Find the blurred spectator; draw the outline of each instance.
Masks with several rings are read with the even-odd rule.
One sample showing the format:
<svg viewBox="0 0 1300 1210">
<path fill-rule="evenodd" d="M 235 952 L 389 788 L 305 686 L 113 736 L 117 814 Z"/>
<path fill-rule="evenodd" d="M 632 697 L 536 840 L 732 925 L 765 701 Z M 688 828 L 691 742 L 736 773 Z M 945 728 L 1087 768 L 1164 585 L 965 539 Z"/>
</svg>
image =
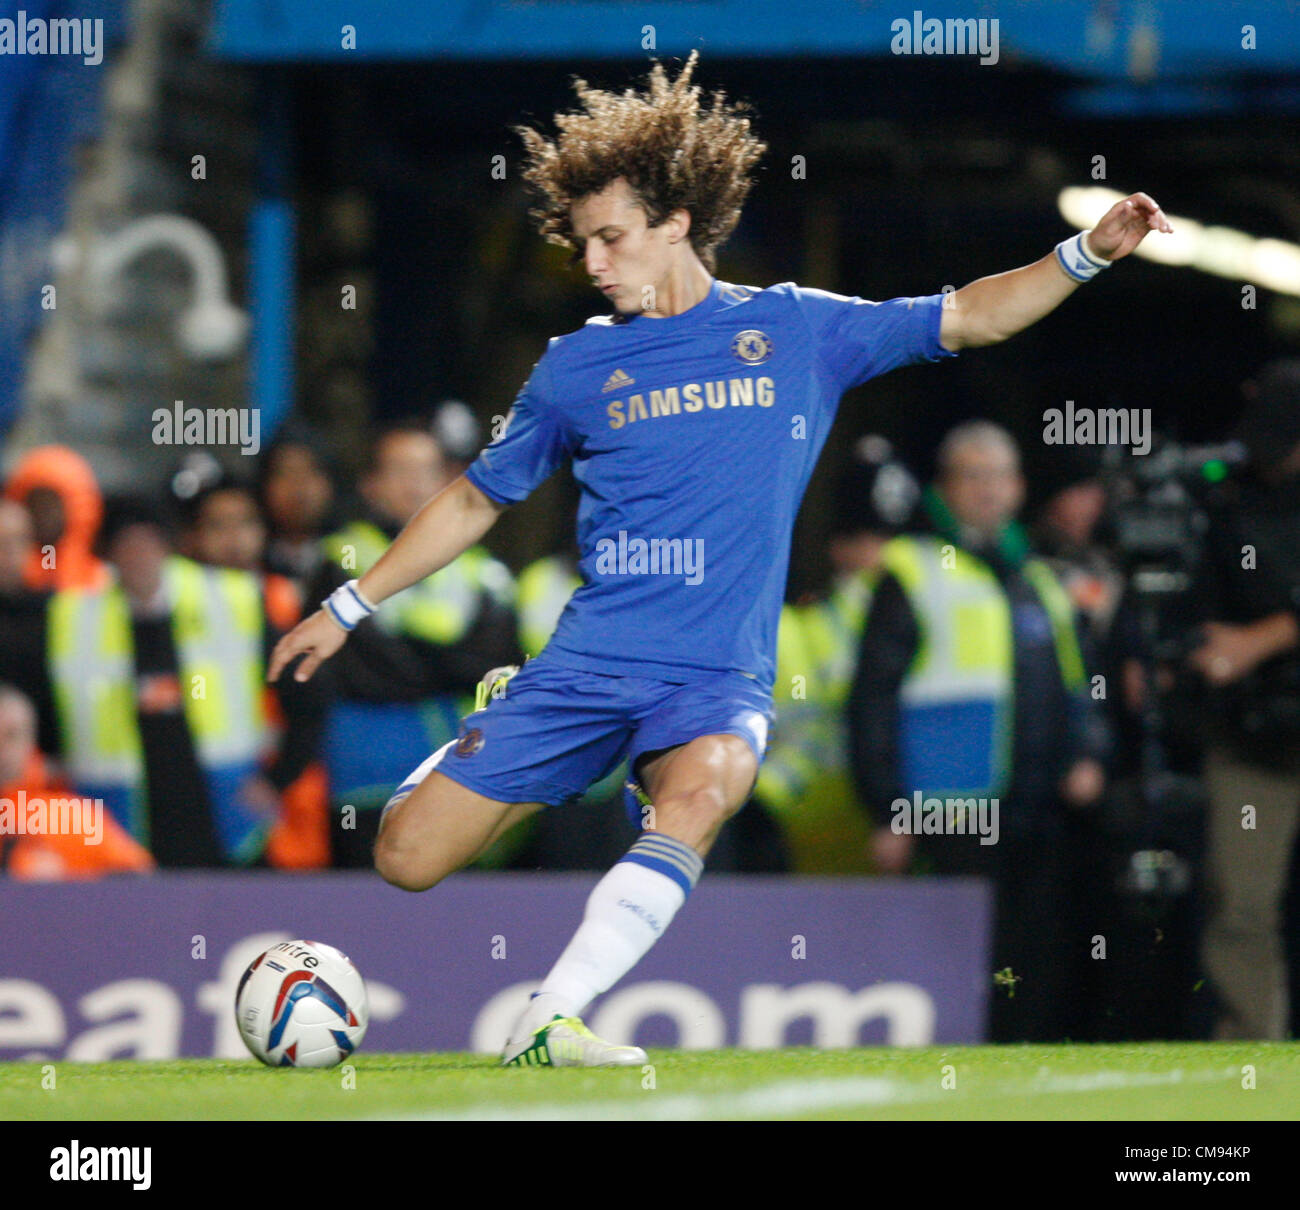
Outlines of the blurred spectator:
<svg viewBox="0 0 1300 1210">
<path fill-rule="evenodd" d="M 871 823 L 857 803 L 849 775 L 845 709 L 874 578 L 885 543 L 910 524 L 919 501 L 920 487 L 883 437 L 868 434 L 857 442 L 848 466 L 837 484 L 830 546 L 833 580 L 826 599 L 783 607 L 779 628 L 775 690 L 776 721 L 751 805 L 777 818 L 792 869 L 810 873 L 869 872 Z"/>
<path fill-rule="evenodd" d="M 208 566 L 233 568 L 254 574 L 261 586 L 266 617 L 276 633 L 288 632 L 302 617 L 302 598 L 292 579 L 262 570 L 268 534 L 253 489 L 221 472 L 185 479 L 185 467 L 173 480 L 173 491 L 180 491 L 184 522 L 181 552 Z M 300 775 L 282 789 L 280 814 L 267 840 L 266 860 L 273 867 L 298 869 L 321 868 L 330 864 L 328 788 L 325 766 L 314 751 L 310 762 Z M 288 726 L 277 686 L 263 685 L 265 712 L 274 745 L 288 741 Z M 328 677 L 324 677 L 314 702 L 315 709 L 307 720 L 309 737 L 321 735 Z"/>
<path fill-rule="evenodd" d="M 514 609 L 515 584 L 507 569 L 482 547 L 471 547 L 452 563 L 394 597 L 376 615 L 360 623 L 330 666 L 336 689 L 324 749 L 335 808 L 332 833 L 336 866 L 368 866 L 380 809 L 402 780 L 458 732 L 461 717 L 473 710 L 476 683 L 493 667 L 521 662 Z M 317 602 L 348 580 L 362 576 L 377 561 L 412 515 L 455 477 L 454 464 L 447 459 L 427 423 L 409 422 L 388 427 L 376 437 L 361 485 L 365 514 L 323 540 L 326 559 L 307 598 Z"/>
<path fill-rule="evenodd" d="M 330 531 L 335 519 L 336 492 L 334 464 L 324 441 L 311 427 L 299 421 L 290 421 L 281 429 L 261 461 L 260 498 L 271 533 L 264 560 L 266 569 L 294 580 L 301 588 L 316 576 L 325 557 L 320 539 Z"/>
<path fill-rule="evenodd" d="M 280 808 L 279 793 L 302 772 L 317 747 L 321 721 L 320 690 L 284 677 L 280 689 L 290 728 L 277 753 L 267 753 L 271 737 L 263 696 L 266 657 L 281 633 L 267 617 L 258 580 L 247 572 L 208 568 L 173 553 L 168 511 L 159 500 L 124 498 L 109 507 L 100 542 L 118 577 L 107 590 L 62 590 L 49 602 L 48 660 L 63 742 L 61 755 L 78 792 L 101 799 L 163 868 L 247 865 L 260 861 Z"/>
<path fill-rule="evenodd" d="M 520 643 L 524 652 L 530 657 L 540 654 L 552 634 L 569 599 L 582 582 L 575 555 L 570 550 L 561 550 L 536 559 L 521 571 L 518 580 L 518 626 Z"/>
<path fill-rule="evenodd" d="M 1087 621 L 1089 639 L 1095 648 L 1104 643 L 1123 593 L 1124 580 L 1114 554 L 1098 536 L 1107 508 L 1107 495 L 1095 446 L 1052 447 L 1052 461 L 1044 469 L 1048 494 L 1033 531 L 1034 546 L 1060 580 L 1080 615 Z"/>
<path fill-rule="evenodd" d="M 1209 908 L 1202 955 L 1220 1001 L 1221 1013 L 1215 1036 L 1226 1039 L 1278 1039 L 1286 1037 L 1288 1011 L 1280 916 L 1300 815 L 1300 560 L 1300 360 L 1276 362 L 1262 370 L 1244 414 L 1240 434 L 1249 452 L 1249 473 L 1226 484 L 1212 516 L 1204 573 L 1195 596 L 1208 620 L 1190 662 L 1213 690 L 1205 773 L 1210 806 L 1208 845 Z"/>
<path fill-rule="evenodd" d="M 556 500 L 549 510 L 552 528 L 548 545 L 550 553 L 538 557 L 520 572 L 517 582 L 516 602 L 519 638 L 523 651 L 530 657 L 537 656 L 549 641 L 571 596 L 582 583 L 575 525 L 580 496 L 579 487 L 570 470 L 564 467 L 551 481 Z"/>
<path fill-rule="evenodd" d="M 36 714 L 31 702 L 14 686 L 0 684 L 0 812 L 12 812 L 5 827 L 0 828 L 0 870 L 19 880 L 48 880 L 90 877 L 117 872 L 143 872 L 155 866 L 147 851 L 133 840 L 100 805 L 96 809 L 93 826 L 65 831 L 54 825 L 58 803 L 70 796 L 70 789 L 54 776 L 36 743 Z M 28 834 L 35 799 L 49 811 L 39 834 Z M 24 817 L 21 825 L 17 817 L 20 809 Z"/>
<path fill-rule="evenodd" d="M 15 595 L 26 590 L 24 575 L 26 564 L 34 544 L 34 528 L 30 514 L 25 506 L 7 499 L 0 499 L 0 593 Z"/>
<path fill-rule="evenodd" d="M 224 477 L 198 491 L 189 501 L 184 502 L 186 526 L 183 534 L 182 553 L 204 564 L 258 573 L 263 571 L 267 540 L 267 527 L 262 517 L 252 488 L 232 479 Z M 291 582 L 279 575 L 276 579 L 294 593 Z"/>
<path fill-rule="evenodd" d="M 44 666 L 46 605 L 50 592 L 28 588 L 25 575 L 34 544 L 34 530 L 30 515 L 23 505 L 7 499 L 0 499 L 0 682 L 17 687 L 35 703 L 38 716 L 38 742 L 42 751 L 58 751 L 58 731 L 53 702 Z"/>
<path fill-rule="evenodd" d="M 849 702 L 851 756 L 859 794 L 880 825 L 872 841 L 878 866 L 887 873 L 905 870 L 918 846 L 939 874 L 985 874 L 996 887 L 993 968 L 1007 984 L 993 998 L 990 1033 L 995 1042 L 1062 1038 L 1068 1029 L 1076 955 L 1069 887 L 1070 807 L 1091 805 L 1105 785 L 1096 734 L 1087 725 L 1091 706 L 1071 602 L 1046 565 L 1030 557 L 1026 537 L 1014 520 L 1024 493 L 1017 449 L 1009 434 L 991 423 L 975 420 L 952 429 L 939 448 L 939 479 L 923 498 L 931 534 L 895 537 L 881 553 L 882 573 L 873 595 Z M 913 803 L 938 800 L 943 834 L 915 835 Z"/>
<path fill-rule="evenodd" d="M 24 504 L 32 517 L 35 544 L 28 555 L 24 576 L 28 587 L 36 589 L 103 588 L 108 582 L 108 571 L 92 550 L 103 512 L 102 494 L 88 461 L 68 447 L 53 445 L 33 448 L 16 463 L 5 486 L 5 498 Z"/>
</svg>

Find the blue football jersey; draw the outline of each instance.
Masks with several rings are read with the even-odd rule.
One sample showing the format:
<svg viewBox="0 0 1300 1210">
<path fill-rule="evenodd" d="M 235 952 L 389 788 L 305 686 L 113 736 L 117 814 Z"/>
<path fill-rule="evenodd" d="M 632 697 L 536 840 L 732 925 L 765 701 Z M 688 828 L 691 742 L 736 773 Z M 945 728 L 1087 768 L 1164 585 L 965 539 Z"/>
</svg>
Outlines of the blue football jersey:
<svg viewBox="0 0 1300 1210">
<path fill-rule="evenodd" d="M 552 339 L 511 408 L 505 428 L 466 472 L 473 484 L 497 502 L 519 503 L 568 459 L 582 491 L 577 520 L 581 581 L 546 648 L 546 659 L 585 671 L 617 675 L 621 672 L 685 683 L 736 670 L 772 689 L 777 634 L 796 514 L 844 390 L 900 366 L 955 356 L 939 344 L 942 295 L 874 302 L 785 283 L 762 290 L 714 281 L 708 296 L 689 310 L 671 317 L 597 317 L 575 332 Z"/>
</svg>

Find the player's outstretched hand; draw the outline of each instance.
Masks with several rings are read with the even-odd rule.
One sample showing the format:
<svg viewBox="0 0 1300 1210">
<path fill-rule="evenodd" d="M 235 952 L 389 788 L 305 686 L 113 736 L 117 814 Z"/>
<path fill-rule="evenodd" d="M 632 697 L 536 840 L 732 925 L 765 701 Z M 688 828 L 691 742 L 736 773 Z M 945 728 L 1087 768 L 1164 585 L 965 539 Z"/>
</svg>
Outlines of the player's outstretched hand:
<svg viewBox="0 0 1300 1210">
<path fill-rule="evenodd" d="M 1116 203 L 1099 222 L 1087 237 L 1088 246 L 1097 255 L 1111 261 L 1120 259 L 1133 251 L 1150 230 L 1172 234 L 1172 228 L 1160 207 L 1148 194 L 1138 192 Z"/>
<path fill-rule="evenodd" d="M 322 610 L 317 610 L 280 639 L 273 650 L 267 674 L 267 681 L 274 683 L 288 664 L 301 654 L 307 653 L 294 672 L 294 679 L 301 682 L 308 680 L 321 663 L 337 651 L 347 638 L 347 633 Z"/>
</svg>

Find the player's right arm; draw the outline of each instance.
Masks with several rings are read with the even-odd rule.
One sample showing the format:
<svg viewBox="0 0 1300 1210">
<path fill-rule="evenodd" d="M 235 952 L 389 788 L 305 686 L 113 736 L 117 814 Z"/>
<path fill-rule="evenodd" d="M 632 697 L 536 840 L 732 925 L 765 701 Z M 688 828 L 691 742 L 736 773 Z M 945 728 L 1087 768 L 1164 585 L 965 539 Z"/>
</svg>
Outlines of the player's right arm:
<svg viewBox="0 0 1300 1210">
<path fill-rule="evenodd" d="M 480 540 L 508 505 L 491 499 L 463 475 L 429 500 L 414 516 L 372 568 L 358 582 L 359 591 L 375 605 L 441 569 Z M 282 638 L 273 651 L 266 678 L 273 683 L 287 664 L 305 654 L 294 675 L 297 681 L 306 681 L 321 663 L 341 647 L 349 634 L 323 609 L 319 609 Z"/>
</svg>

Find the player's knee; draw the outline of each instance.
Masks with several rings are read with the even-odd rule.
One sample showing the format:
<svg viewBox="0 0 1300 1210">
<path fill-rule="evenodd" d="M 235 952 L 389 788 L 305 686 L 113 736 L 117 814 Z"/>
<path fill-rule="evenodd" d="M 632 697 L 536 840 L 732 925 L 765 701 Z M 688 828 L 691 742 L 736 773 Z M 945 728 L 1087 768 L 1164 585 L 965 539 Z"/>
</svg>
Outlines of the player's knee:
<svg viewBox="0 0 1300 1210">
<path fill-rule="evenodd" d="M 438 883 L 449 871 L 441 868 L 434 855 L 403 844 L 391 833 L 381 832 L 374 845 L 374 865 L 376 870 L 385 881 L 400 889 L 414 892 L 427 890 Z"/>
</svg>

